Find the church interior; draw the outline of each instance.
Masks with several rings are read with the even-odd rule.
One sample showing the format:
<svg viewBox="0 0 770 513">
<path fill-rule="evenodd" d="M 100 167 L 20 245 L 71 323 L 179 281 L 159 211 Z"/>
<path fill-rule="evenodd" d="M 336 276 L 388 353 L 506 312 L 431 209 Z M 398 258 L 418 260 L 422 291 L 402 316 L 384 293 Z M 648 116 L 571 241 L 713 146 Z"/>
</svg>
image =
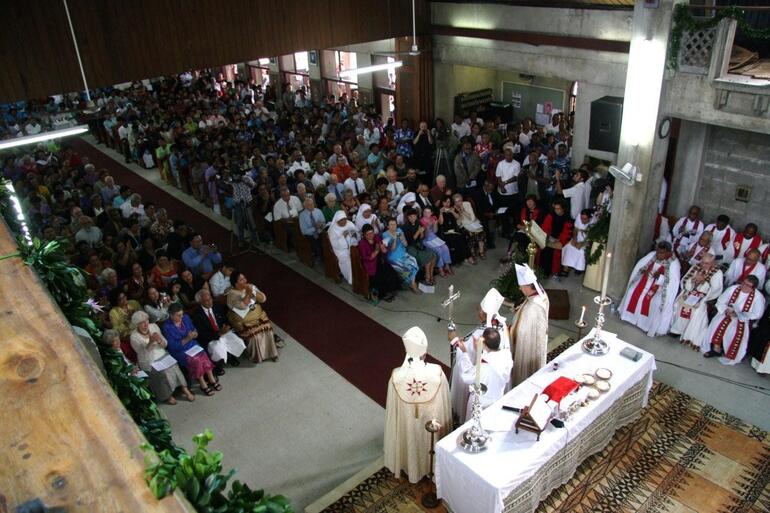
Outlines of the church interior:
<svg viewBox="0 0 770 513">
<path fill-rule="evenodd" d="M 0 287 L 2 294 L 0 373 L 1 434 L 7 445 L 0 455 L 0 512 L 539 513 L 575 512 L 770 513 L 770 141 L 770 9 L 764 0 L 347 0 L 270 3 L 63 0 L 52 2 L 5 2 L 0 75 Z"/>
</svg>

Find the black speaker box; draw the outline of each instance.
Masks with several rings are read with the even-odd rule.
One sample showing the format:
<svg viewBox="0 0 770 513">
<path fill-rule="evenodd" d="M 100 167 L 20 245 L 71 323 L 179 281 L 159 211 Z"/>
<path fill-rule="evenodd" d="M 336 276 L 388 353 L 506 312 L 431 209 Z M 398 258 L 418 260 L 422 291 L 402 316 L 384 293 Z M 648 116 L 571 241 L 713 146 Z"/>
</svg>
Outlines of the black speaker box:
<svg viewBox="0 0 770 513">
<path fill-rule="evenodd" d="M 623 106 L 623 97 L 606 96 L 591 102 L 590 115 L 590 124 L 588 148 L 596 150 L 617 153 L 619 145 Z"/>
</svg>

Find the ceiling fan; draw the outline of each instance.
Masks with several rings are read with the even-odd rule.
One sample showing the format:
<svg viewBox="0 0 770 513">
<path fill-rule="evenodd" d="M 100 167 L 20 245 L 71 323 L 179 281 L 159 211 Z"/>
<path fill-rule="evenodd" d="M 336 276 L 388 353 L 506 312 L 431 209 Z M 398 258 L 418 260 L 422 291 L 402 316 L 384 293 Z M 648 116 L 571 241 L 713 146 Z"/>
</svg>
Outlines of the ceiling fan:
<svg viewBox="0 0 770 513">
<path fill-rule="evenodd" d="M 415 0 L 412 0 L 412 43 L 411 48 L 407 51 L 400 51 L 386 52 L 381 55 L 387 55 L 392 56 L 403 55 L 418 56 L 424 52 L 428 52 L 431 50 L 421 50 L 417 44 L 416 33 L 416 19 Z"/>
</svg>

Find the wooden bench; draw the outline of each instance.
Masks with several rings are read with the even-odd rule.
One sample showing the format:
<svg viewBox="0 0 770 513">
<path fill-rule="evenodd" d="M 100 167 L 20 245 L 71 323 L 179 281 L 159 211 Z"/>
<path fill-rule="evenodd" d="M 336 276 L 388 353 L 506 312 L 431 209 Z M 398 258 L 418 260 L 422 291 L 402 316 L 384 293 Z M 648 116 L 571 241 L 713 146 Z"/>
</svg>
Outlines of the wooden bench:
<svg viewBox="0 0 770 513">
<path fill-rule="evenodd" d="M 324 273 L 326 277 L 331 279 L 338 284 L 342 279 L 338 260 L 333 250 L 329 239 L 328 232 L 324 231 L 321 236 L 323 253 L 324 267 Z"/>
<path fill-rule="evenodd" d="M 286 221 L 282 220 L 273 222 L 274 240 L 275 246 L 285 252 L 288 252 L 288 243 L 286 235 L 285 226 Z"/>
<path fill-rule="evenodd" d="M 313 260 L 312 255 L 312 250 L 310 244 L 302 233 L 298 222 L 292 222 L 292 228 L 294 237 L 295 249 L 299 259 L 304 264 L 312 267 Z"/>
</svg>

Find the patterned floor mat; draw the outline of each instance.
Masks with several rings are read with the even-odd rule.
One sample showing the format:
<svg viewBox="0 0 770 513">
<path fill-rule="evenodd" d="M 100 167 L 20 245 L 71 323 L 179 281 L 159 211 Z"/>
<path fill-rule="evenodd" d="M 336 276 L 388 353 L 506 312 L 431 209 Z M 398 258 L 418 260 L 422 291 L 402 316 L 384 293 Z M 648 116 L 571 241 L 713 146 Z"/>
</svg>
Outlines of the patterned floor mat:
<svg viewBox="0 0 770 513">
<path fill-rule="evenodd" d="M 605 449 L 586 460 L 569 482 L 554 491 L 538 508 L 539 513 L 770 513 L 770 437 L 767 432 L 745 423 L 667 385 L 656 383 L 651 391 L 649 405 L 643 416 L 634 423 L 619 430 Z M 443 507 L 429 510 L 420 506 L 420 498 L 430 488 L 426 481 L 411 486 L 406 479 L 399 479 L 383 468 L 371 476 L 324 511 L 331 513 L 389 513 L 446 512 Z"/>
</svg>

